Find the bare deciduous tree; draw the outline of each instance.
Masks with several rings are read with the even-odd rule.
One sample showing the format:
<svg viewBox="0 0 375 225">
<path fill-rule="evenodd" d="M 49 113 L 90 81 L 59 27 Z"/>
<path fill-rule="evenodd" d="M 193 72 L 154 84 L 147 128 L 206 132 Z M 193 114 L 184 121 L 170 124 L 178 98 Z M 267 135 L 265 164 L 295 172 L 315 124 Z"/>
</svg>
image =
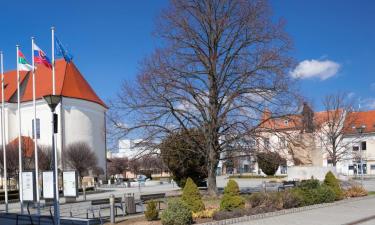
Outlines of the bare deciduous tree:
<svg viewBox="0 0 375 225">
<path fill-rule="evenodd" d="M 288 74 L 293 61 L 289 55 L 290 41 L 284 31 L 282 22 L 273 22 L 267 1 L 243 0 L 224 1 L 216 0 L 172 0 L 169 8 L 162 13 L 156 32 L 162 40 L 164 45 L 142 63 L 140 73 L 135 83 L 125 83 L 117 99 L 113 101 L 111 118 L 121 135 L 140 128 L 145 141 L 157 143 L 156 139 L 162 139 L 168 134 L 182 130 L 188 132 L 191 127 L 204 130 L 205 145 L 196 152 L 205 156 L 208 170 L 208 190 L 210 195 L 216 195 L 216 171 L 221 155 L 230 144 L 252 134 L 259 125 L 260 116 L 266 107 L 272 111 L 275 117 L 293 112 L 299 103 L 292 90 L 293 82 Z"/>
<path fill-rule="evenodd" d="M 6 154 L 7 166 L 7 170 L 8 178 L 16 178 L 18 174 L 19 167 L 18 154 L 18 147 L 16 148 L 8 144 L 6 147 Z M 1 147 L 0 154 L 0 163 L 2 168 L 4 167 L 3 163 L 4 161 L 3 154 L 3 150 Z"/>
<path fill-rule="evenodd" d="M 97 167 L 97 158 L 95 154 L 91 149 L 87 143 L 81 142 L 77 142 L 69 145 L 67 147 L 63 153 L 64 155 L 64 161 L 66 164 L 66 166 L 77 171 L 79 177 L 82 177 L 88 174 L 89 170 L 91 170 Z"/>
<path fill-rule="evenodd" d="M 114 175 L 121 174 L 125 173 L 129 166 L 129 162 L 128 158 L 124 158 L 126 157 L 122 158 L 114 158 L 110 159 L 110 163 L 109 161 L 108 166 L 107 172 L 108 170 L 108 175 L 112 176 Z"/>
<path fill-rule="evenodd" d="M 51 170 L 52 168 L 52 151 L 53 151 L 51 146 L 42 145 L 38 145 L 38 165 L 40 170 L 42 171 Z"/>
<path fill-rule="evenodd" d="M 346 93 L 338 93 L 334 94 L 328 95 L 324 98 L 323 103 L 325 109 L 323 113 L 320 117 L 315 119 L 317 128 L 315 134 L 319 141 L 323 149 L 328 155 L 329 158 L 332 162 L 333 166 L 336 166 L 337 163 L 345 159 L 349 155 L 351 142 L 344 142 L 344 135 L 346 131 L 350 131 L 357 120 L 357 116 L 353 112 L 353 105 L 348 99 Z"/>
</svg>

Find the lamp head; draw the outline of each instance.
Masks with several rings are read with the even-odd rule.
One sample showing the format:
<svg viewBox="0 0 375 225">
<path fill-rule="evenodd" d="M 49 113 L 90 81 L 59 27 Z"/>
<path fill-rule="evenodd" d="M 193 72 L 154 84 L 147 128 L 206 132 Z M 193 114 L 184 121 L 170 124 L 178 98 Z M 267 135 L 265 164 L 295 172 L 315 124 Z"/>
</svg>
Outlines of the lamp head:
<svg viewBox="0 0 375 225">
<path fill-rule="evenodd" d="M 60 102 L 61 100 L 61 96 L 59 95 L 45 95 L 47 96 L 43 96 L 44 100 L 46 101 L 52 112 L 54 112 L 56 107 Z"/>
</svg>

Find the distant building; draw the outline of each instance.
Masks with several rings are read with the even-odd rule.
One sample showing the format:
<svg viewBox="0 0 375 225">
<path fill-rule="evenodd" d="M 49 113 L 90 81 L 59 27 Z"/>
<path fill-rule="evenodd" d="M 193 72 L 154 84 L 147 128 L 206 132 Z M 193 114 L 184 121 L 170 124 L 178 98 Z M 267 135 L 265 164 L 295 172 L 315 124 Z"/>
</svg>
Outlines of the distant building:
<svg viewBox="0 0 375 225">
<path fill-rule="evenodd" d="M 327 148 L 321 138 L 321 129 L 330 125 L 326 110 L 321 112 L 314 112 L 310 120 L 314 123 L 315 129 L 313 132 L 309 127 L 306 131 L 303 113 L 299 115 L 294 115 L 283 118 L 271 119 L 263 126 L 274 132 L 264 132 L 263 137 L 257 140 L 258 147 L 277 152 L 286 159 L 288 167 L 298 165 L 317 166 L 328 167 L 332 166 L 332 160 L 325 149 Z M 365 175 L 375 175 L 375 110 L 370 111 L 354 112 L 349 113 L 342 111 L 345 119 L 339 126 L 343 136 L 339 146 L 343 148 L 342 160 L 337 163 L 336 170 L 339 174 L 347 175 L 351 176 L 361 174 L 361 169 Z M 366 126 L 362 134 L 358 133 L 355 127 Z M 283 171 L 284 167 L 280 167 L 279 173 Z M 360 158 L 362 153 L 362 166 Z M 356 118 L 352 121 L 350 118 Z"/>
<path fill-rule="evenodd" d="M 126 158 L 131 159 L 137 156 L 142 155 L 146 149 L 144 147 L 140 146 L 143 140 L 141 139 L 122 139 L 118 141 L 118 150 L 115 152 L 111 152 L 109 159 L 110 158 Z"/>
</svg>

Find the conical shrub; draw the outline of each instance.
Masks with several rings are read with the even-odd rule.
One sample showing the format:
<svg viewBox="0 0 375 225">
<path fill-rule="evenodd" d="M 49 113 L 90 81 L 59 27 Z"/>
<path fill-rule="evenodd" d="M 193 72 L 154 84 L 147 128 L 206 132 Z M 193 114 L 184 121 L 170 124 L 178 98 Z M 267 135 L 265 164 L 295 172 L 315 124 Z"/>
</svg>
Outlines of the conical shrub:
<svg viewBox="0 0 375 225">
<path fill-rule="evenodd" d="M 197 186 L 191 178 L 188 178 L 185 184 L 182 195 L 182 201 L 186 203 L 189 208 L 192 212 L 197 212 L 201 211 L 205 209 L 205 206 L 202 200 L 199 190 Z"/>
<path fill-rule="evenodd" d="M 245 201 L 243 197 L 241 195 L 240 197 L 240 192 L 239 187 L 236 181 L 235 181 L 231 179 L 228 182 L 227 186 L 224 189 L 224 195 L 220 203 L 220 209 L 223 210 L 232 211 L 232 210 L 245 207 Z"/>
<path fill-rule="evenodd" d="M 324 184 L 329 187 L 334 191 L 335 195 L 335 199 L 338 200 L 342 199 L 343 197 L 343 192 L 340 186 L 339 180 L 337 180 L 333 173 L 330 170 L 326 175 L 324 180 Z"/>
</svg>

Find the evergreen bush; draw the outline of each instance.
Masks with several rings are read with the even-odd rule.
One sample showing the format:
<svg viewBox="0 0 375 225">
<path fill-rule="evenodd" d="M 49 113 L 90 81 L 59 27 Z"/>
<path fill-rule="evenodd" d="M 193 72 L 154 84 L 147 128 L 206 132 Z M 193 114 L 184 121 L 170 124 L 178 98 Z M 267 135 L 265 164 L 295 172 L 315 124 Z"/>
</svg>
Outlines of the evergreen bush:
<svg viewBox="0 0 375 225">
<path fill-rule="evenodd" d="M 149 201 L 147 204 L 145 214 L 146 219 L 149 221 L 156 220 L 158 219 L 159 213 L 157 209 L 157 205 L 155 201 Z"/>
<path fill-rule="evenodd" d="M 168 202 L 168 206 L 167 209 L 165 209 L 161 215 L 161 223 L 164 225 L 188 225 L 192 223 L 192 213 L 188 206 L 184 202 L 179 199 L 173 199 Z"/>
<path fill-rule="evenodd" d="M 339 182 L 331 171 L 329 171 L 326 175 L 325 177 L 324 184 L 331 188 L 335 193 L 335 200 L 339 200 L 343 199 L 344 195 L 344 194 L 340 186 L 340 184 Z"/>
<path fill-rule="evenodd" d="M 194 213 L 201 211 L 205 210 L 205 206 L 202 200 L 202 198 L 199 192 L 199 190 L 197 186 L 191 178 L 188 178 L 185 184 L 182 195 L 182 199 L 181 200 L 187 204 L 190 210 Z"/>
<path fill-rule="evenodd" d="M 257 154 L 257 160 L 258 164 L 262 171 L 262 172 L 268 176 L 272 176 L 275 175 L 276 172 L 281 164 L 285 163 L 285 159 L 284 159 L 276 152 L 261 152 Z"/>
<path fill-rule="evenodd" d="M 244 198 L 240 196 L 240 193 L 239 188 L 237 182 L 231 179 L 230 178 L 227 185 L 224 189 L 224 194 L 220 203 L 220 209 L 222 210 L 231 211 L 235 209 L 243 209 L 245 206 L 245 202 Z"/>
</svg>

